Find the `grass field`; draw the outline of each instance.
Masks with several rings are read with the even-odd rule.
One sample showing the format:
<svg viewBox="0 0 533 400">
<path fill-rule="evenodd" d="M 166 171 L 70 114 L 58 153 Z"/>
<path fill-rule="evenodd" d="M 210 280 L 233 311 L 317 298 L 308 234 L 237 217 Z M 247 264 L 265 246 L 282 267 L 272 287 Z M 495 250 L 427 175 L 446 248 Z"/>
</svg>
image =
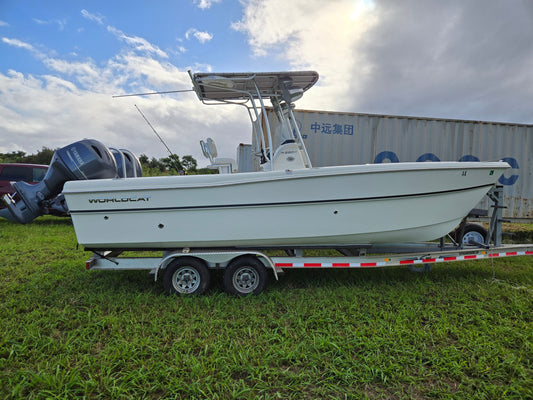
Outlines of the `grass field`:
<svg viewBox="0 0 533 400">
<path fill-rule="evenodd" d="M 48 217 L 23 227 L 0 220 L 0 397 L 4 399 L 182 399 L 339 399 L 533 399 L 533 257 L 523 257 L 436 265 L 429 274 L 414 274 L 403 268 L 352 270 L 292 270 L 277 282 L 272 279 L 265 292 L 257 296 L 238 298 L 227 296 L 216 281 L 203 297 L 166 297 L 160 284 L 145 272 L 86 272 L 84 262 L 90 255 L 76 248 L 76 240 L 70 220 Z"/>
</svg>

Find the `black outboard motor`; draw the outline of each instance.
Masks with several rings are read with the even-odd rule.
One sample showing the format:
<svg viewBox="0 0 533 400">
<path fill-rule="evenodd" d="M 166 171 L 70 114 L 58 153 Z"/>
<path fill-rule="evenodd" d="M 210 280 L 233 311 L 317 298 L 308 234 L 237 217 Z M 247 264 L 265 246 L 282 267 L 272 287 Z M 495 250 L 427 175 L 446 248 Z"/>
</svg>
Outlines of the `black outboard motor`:
<svg viewBox="0 0 533 400">
<path fill-rule="evenodd" d="M 7 208 L 0 210 L 0 217 L 23 224 L 30 222 L 38 216 L 45 214 L 45 205 L 51 199 L 62 191 L 65 182 L 71 180 L 117 178 L 117 167 L 115 159 L 106 146 L 98 141 L 90 139 L 85 139 L 63 147 L 55 152 L 46 175 L 42 181 L 37 184 L 33 185 L 21 181 L 12 184 L 20 198 L 16 202 L 13 197 L 6 195 Z"/>
<path fill-rule="evenodd" d="M 134 154 L 127 150 L 121 149 L 109 148 L 115 159 L 117 165 L 117 169 L 118 177 L 121 178 L 142 177 L 142 167 L 138 158 Z"/>
</svg>

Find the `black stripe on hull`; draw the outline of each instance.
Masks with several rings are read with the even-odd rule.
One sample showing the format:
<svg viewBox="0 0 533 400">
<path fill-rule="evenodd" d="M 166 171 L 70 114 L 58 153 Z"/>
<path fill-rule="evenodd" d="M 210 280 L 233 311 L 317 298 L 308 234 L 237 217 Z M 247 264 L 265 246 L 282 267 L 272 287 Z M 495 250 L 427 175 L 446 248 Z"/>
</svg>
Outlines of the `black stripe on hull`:
<svg viewBox="0 0 533 400">
<path fill-rule="evenodd" d="M 188 206 L 174 207 L 161 207 L 139 208 L 102 209 L 70 210 L 70 214 L 85 213 L 94 213 L 137 212 L 165 211 L 193 210 L 235 208 L 255 207 L 291 206 L 298 205 L 320 204 L 331 203 L 353 202 L 366 201 L 373 201 L 389 199 L 399 199 L 416 197 L 429 196 L 456 193 L 484 188 L 488 189 L 494 185 L 491 184 L 472 187 L 443 191 L 410 194 L 383 196 L 357 198 L 337 199 L 298 201 L 286 202 L 264 203 L 231 204 L 215 205 Z"/>
</svg>

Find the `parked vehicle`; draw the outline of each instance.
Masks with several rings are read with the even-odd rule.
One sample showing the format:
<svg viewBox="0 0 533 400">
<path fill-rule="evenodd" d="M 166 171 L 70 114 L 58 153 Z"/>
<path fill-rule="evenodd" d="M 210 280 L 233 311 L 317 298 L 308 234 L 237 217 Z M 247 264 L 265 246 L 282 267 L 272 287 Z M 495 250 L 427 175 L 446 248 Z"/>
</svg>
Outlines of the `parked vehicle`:
<svg viewBox="0 0 533 400">
<path fill-rule="evenodd" d="M 24 181 L 31 184 L 35 184 L 42 181 L 48 170 L 48 166 L 44 165 L 19 163 L 0 163 L 0 198 L 7 194 L 12 195 L 17 191 L 12 187 L 12 182 Z M 0 207 L 6 207 L 2 200 Z"/>
</svg>

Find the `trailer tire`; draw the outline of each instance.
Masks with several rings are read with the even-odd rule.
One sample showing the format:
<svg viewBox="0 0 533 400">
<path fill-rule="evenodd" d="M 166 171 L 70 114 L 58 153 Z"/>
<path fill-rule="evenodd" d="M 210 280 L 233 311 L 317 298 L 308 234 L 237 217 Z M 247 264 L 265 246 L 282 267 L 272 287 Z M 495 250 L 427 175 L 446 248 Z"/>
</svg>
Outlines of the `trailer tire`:
<svg viewBox="0 0 533 400">
<path fill-rule="evenodd" d="M 167 294 L 190 295 L 199 295 L 204 293 L 209 284 L 210 276 L 209 271 L 205 263 L 196 258 L 190 257 L 181 257 L 172 261 L 165 269 L 163 279 L 163 285 Z"/>
<path fill-rule="evenodd" d="M 244 256 L 234 260 L 228 265 L 224 274 L 223 282 L 225 291 L 230 294 L 237 296 L 245 296 L 251 294 L 259 294 L 265 289 L 268 278 L 268 273 L 263 263 L 255 257 L 249 256 Z"/>
<path fill-rule="evenodd" d="M 470 244 L 470 240 L 479 243 L 484 244 L 488 234 L 487 230 L 483 226 L 476 224 L 469 223 L 465 225 L 462 236 L 460 239 L 460 243 L 465 244 Z"/>
</svg>

